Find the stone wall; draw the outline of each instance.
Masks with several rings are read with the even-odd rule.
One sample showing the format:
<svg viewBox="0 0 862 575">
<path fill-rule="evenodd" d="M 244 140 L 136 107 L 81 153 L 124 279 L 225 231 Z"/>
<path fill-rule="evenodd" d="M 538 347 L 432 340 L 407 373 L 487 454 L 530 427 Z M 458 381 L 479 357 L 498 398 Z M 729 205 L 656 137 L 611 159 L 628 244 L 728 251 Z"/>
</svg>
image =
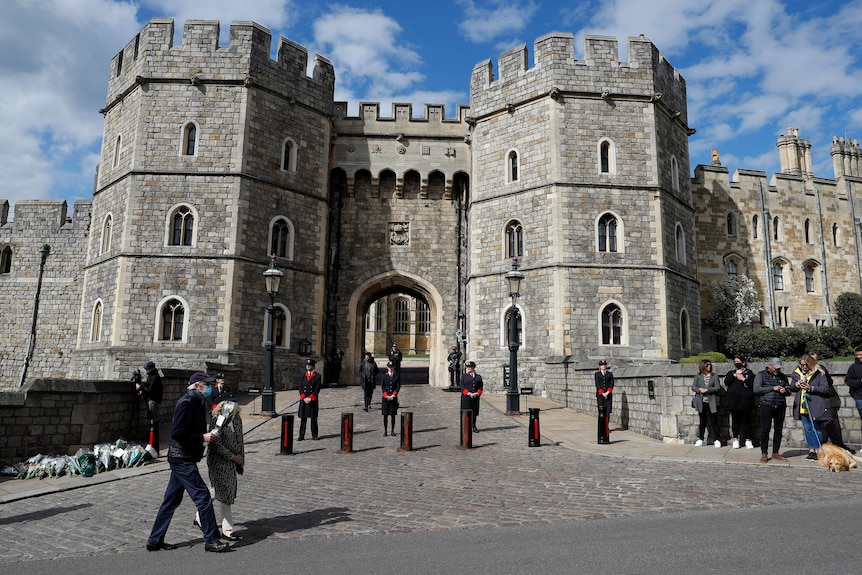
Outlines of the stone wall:
<svg viewBox="0 0 862 575">
<path fill-rule="evenodd" d="M 612 366 L 615 380 L 613 412 L 611 416 L 612 428 L 618 426 L 657 439 L 669 442 L 693 443 L 697 438 L 698 414 L 691 406 L 692 391 L 690 387 L 697 370 L 696 364 L 653 364 L 636 366 Z M 581 363 L 561 358 L 546 366 L 547 376 L 543 379 L 530 379 L 531 366 L 524 366 L 526 375 L 519 377 L 520 386 L 534 386 L 534 393 L 542 393 L 552 400 L 582 413 L 595 415 L 594 365 L 585 366 Z M 844 442 L 855 445 L 862 443 L 859 415 L 844 383 L 844 377 L 850 362 L 827 362 L 836 389 L 842 401 L 839 416 Z M 782 445 L 788 448 L 805 449 L 806 445 L 800 422 L 792 420 L 792 395 L 788 402 Z M 725 409 L 720 406 L 719 417 L 722 440 L 727 442 L 730 437 L 730 418 Z M 756 413 L 751 413 L 752 434 L 755 445 L 759 445 L 760 423 Z M 715 371 L 722 377 L 733 368 L 732 364 L 714 364 Z M 754 363 L 749 366 L 755 373 L 764 369 L 766 364 Z M 653 396 L 650 395 L 650 381 L 653 388 Z"/>
<path fill-rule="evenodd" d="M 146 406 L 135 393 L 134 384 L 130 381 L 111 381 L 38 379 L 17 390 L 0 392 L 0 461 L 16 463 L 34 455 L 74 454 L 79 448 L 91 448 L 96 444 L 113 442 L 121 438 L 144 445 L 147 437 Z M 160 411 L 163 430 L 168 430 L 176 402 L 185 393 L 190 371 L 163 369 L 164 398 Z M 160 448 L 167 449 L 169 437 L 163 432 Z"/>
</svg>

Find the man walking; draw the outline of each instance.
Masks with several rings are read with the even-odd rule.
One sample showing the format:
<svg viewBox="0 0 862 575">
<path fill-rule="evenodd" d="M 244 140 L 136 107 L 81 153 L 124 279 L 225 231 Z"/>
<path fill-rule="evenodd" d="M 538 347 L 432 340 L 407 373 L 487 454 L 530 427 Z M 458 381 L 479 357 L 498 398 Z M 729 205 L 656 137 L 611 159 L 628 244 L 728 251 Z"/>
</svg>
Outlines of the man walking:
<svg viewBox="0 0 862 575">
<path fill-rule="evenodd" d="M 168 484 L 146 545 L 147 551 L 174 550 L 176 545 L 166 543 L 164 539 L 174 513 L 182 500 L 184 491 L 188 492 L 198 511 L 205 542 L 204 549 L 208 552 L 225 552 L 231 548 L 220 539 L 210 493 L 199 472 L 197 464 L 203 457 L 204 444 L 215 440 L 215 435 L 207 431 L 205 398 L 212 396 L 212 383 L 214 379 L 199 371 L 191 376 L 186 394 L 176 404 L 171 429 L 171 438 L 167 457 L 171 472 Z"/>
<path fill-rule="evenodd" d="M 768 444 L 770 429 L 774 424 L 773 447 L 772 460 L 787 461 L 780 453 L 784 418 L 786 413 L 786 398 L 790 393 L 788 377 L 782 373 L 783 363 L 776 357 L 771 359 L 766 368 L 755 376 L 753 387 L 755 395 L 760 397 L 759 412 L 761 423 L 761 430 L 760 445 L 762 453 L 760 462 L 765 464 L 768 460 Z"/>
</svg>

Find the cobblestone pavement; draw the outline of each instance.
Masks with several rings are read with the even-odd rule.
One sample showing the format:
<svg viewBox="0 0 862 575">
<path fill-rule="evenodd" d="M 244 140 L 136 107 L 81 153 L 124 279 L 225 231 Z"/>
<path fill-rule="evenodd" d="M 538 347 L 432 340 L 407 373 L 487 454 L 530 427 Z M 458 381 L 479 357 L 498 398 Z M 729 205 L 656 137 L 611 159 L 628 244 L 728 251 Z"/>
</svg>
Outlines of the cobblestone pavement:
<svg viewBox="0 0 862 575">
<path fill-rule="evenodd" d="M 862 472 L 828 473 L 817 466 L 738 465 L 646 460 L 589 454 L 549 442 L 535 448 L 528 447 L 525 427 L 484 402 L 472 450 L 459 450 L 459 395 L 422 385 L 403 387 L 401 410 L 414 413 L 413 452 L 398 452 L 400 437 L 383 437 L 378 392 L 374 411 L 361 410 L 361 391 L 354 387 L 322 390 L 319 441 L 295 442 L 293 455 L 279 456 L 280 421 L 245 414 L 247 464 L 233 513 L 244 539 L 235 546 L 248 546 L 267 538 L 301 539 L 377 533 L 409 532 L 552 523 L 560 521 L 634 517 L 692 510 L 754 508 L 789 503 L 801 493 L 826 501 L 841 500 L 857 505 L 862 501 Z M 0 504 L 0 564 L 74 556 L 141 552 L 168 479 L 167 470 L 61 492 Z M 174 518 L 166 541 L 174 543 L 201 544 L 201 532 L 192 526 L 194 509 L 187 496 Z M 340 454 L 339 423 L 342 412 L 354 412 L 354 454 Z M 280 405 L 290 397 L 279 398 L 279 410 L 294 414 Z"/>
</svg>

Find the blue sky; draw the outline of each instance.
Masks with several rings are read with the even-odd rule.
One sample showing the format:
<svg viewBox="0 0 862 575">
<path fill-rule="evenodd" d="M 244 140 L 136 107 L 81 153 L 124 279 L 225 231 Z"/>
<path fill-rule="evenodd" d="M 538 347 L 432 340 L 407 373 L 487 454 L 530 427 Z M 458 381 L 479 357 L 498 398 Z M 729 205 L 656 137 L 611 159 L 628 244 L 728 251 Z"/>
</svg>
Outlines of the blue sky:
<svg viewBox="0 0 862 575">
<path fill-rule="evenodd" d="M 174 18 L 178 33 L 186 19 L 220 20 L 225 40 L 232 20 L 253 20 L 272 30 L 274 41 L 282 35 L 331 60 L 336 68 L 336 99 L 349 101 L 352 114 L 360 101 L 379 101 L 388 114 L 391 101 L 413 102 L 420 113 L 425 103 L 443 103 L 451 117 L 457 104 L 469 104 L 469 77 L 474 64 L 491 58 L 495 65 L 500 52 L 525 43 L 532 54 L 533 40 L 553 30 L 575 34 L 575 57 L 583 57 L 583 34 L 616 35 L 625 60 L 626 37 L 645 34 L 687 80 L 690 125 L 698 130 L 690 140 L 692 166 L 711 163 L 711 148 L 719 148 L 723 166 L 777 172 L 776 137 L 792 126 L 811 142 L 815 175 L 833 177 L 829 149 L 833 135 L 862 139 L 862 0 L 821 2 L 792 0 L 608 0 L 601 1 L 481 0 L 299 2 L 290 0 L 2 0 L 0 10 L 0 199 L 65 199 L 70 203 L 91 196 L 104 121 L 98 110 L 104 106 L 110 60 L 153 16 Z"/>
</svg>

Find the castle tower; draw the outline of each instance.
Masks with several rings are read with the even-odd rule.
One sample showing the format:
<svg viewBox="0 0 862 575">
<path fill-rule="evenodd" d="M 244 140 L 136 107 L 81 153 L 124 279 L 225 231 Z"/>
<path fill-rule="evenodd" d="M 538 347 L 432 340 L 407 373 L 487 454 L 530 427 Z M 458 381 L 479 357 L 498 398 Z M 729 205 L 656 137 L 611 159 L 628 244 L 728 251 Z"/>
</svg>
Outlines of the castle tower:
<svg viewBox="0 0 862 575">
<path fill-rule="evenodd" d="M 155 18 L 112 60 L 105 109 L 105 131 L 95 192 L 82 302 L 77 372 L 71 376 L 123 377 L 150 358 L 165 367 L 204 369 L 206 362 L 236 366 L 245 385 L 262 383 L 267 297 L 262 274 L 272 253 L 285 276 L 277 299 L 276 344 L 281 351 L 276 384 L 281 386 L 302 360 L 295 353 L 299 341 L 290 341 L 290 333 L 302 333 L 314 350 L 320 347 L 325 285 L 325 245 L 328 218 L 327 171 L 334 75 L 331 63 L 317 56 L 311 78 L 306 74 L 307 51 L 282 37 L 275 62 L 270 57 L 271 33 L 252 22 L 233 22 L 228 46 L 219 46 L 219 22 L 186 21 L 180 45 L 174 46 L 174 21 Z M 101 331 L 94 336 L 89 335 L 96 307 L 101 313 Z"/>
<path fill-rule="evenodd" d="M 813 171 L 810 152 L 811 148 L 810 140 L 800 138 L 798 128 L 788 128 L 785 135 L 779 136 L 777 143 L 779 150 L 780 169 L 782 174 L 800 175 L 810 179 L 813 175 Z"/>
<path fill-rule="evenodd" d="M 860 147 L 858 139 L 846 139 L 842 137 L 834 136 L 830 152 L 833 161 L 834 177 L 837 179 L 843 176 L 850 176 L 859 177 L 862 173 L 862 150 Z"/>
<path fill-rule="evenodd" d="M 512 256 L 518 257 L 525 278 L 518 305 L 522 319 L 520 355 L 544 373 L 549 358 L 569 356 L 637 361 L 680 357 L 700 348 L 700 321 L 694 251 L 695 241 L 689 172 L 686 83 L 646 37 L 628 38 L 629 62 L 619 61 L 616 39 L 587 35 L 583 60 L 575 60 L 573 35 L 552 33 L 535 41 L 533 67 L 529 67 L 526 45 L 501 55 L 496 78 L 490 60 L 474 66 L 471 84 L 473 190 L 469 210 L 470 265 L 468 291 L 470 354 L 487 363 L 507 363 L 507 318 L 511 302 L 504 281 Z"/>
</svg>

